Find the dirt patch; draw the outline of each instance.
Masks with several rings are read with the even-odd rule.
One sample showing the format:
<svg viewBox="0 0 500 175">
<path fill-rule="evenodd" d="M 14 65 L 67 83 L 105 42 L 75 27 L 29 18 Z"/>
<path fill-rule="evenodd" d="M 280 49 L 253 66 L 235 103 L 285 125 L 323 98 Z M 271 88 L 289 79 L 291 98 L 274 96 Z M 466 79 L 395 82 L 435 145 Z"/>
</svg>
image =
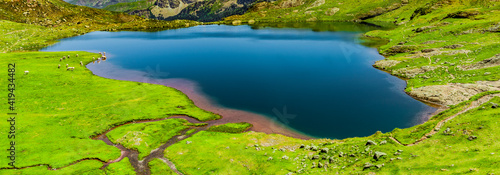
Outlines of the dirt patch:
<svg viewBox="0 0 500 175">
<path fill-rule="evenodd" d="M 415 98 L 444 105 L 455 105 L 459 103 L 467 100 L 471 97 L 479 93 L 489 91 L 493 91 L 500 90 L 500 81 L 495 81 L 493 82 L 478 82 L 478 84 L 463 84 L 455 83 L 444 85 L 438 85 L 415 88 L 410 92 L 407 93 Z"/>
</svg>

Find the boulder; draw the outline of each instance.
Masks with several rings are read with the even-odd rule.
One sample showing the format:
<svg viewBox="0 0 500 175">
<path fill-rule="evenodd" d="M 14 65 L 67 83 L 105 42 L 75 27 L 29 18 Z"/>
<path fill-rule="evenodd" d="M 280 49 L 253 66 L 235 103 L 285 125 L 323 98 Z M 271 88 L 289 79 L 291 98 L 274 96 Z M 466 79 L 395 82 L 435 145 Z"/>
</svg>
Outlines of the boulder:
<svg viewBox="0 0 500 175">
<path fill-rule="evenodd" d="M 320 162 L 318 162 L 318 168 L 322 168 L 323 166 L 324 165 Z"/>
<path fill-rule="evenodd" d="M 273 157 L 269 157 L 268 160 L 268 161 L 273 160 Z"/>
<path fill-rule="evenodd" d="M 376 151 L 373 157 L 374 159 L 379 160 L 381 157 L 386 156 L 387 156 L 387 154 L 383 152 Z"/>
<path fill-rule="evenodd" d="M 290 158 L 286 155 L 285 155 L 281 158 L 287 160 Z"/>
<path fill-rule="evenodd" d="M 491 102 L 489 103 L 492 105 L 491 108 L 498 108 L 500 106 L 498 104 Z"/>
<path fill-rule="evenodd" d="M 320 158 L 320 156 L 318 155 L 314 155 L 312 158 L 312 160 L 315 160 Z"/>
<path fill-rule="evenodd" d="M 386 142 L 388 141 L 384 140 L 380 142 L 380 145 L 384 145 L 388 143 Z"/>
<path fill-rule="evenodd" d="M 365 163 L 363 167 L 363 170 L 368 169 L 375 166 L 376 165 L 374 165 L 370 163 Z"/>
<path fill-rule="evenodd" d="M 322 148 L 321 151 L 323 153 L 328 153 L 329 152 L 329 148 Z"/>
<path fill-rule="evenodd" d="M 371 145 L 377 145 L 374 141 L 370 140 L 368 140 L 365 145 L 368 145 L 366 146 Z"/>
<path fill-rule="evenodd" d="M 306 145 L 302 144 L 298 147 L 301 148 L 305 148 L 305 146 Z"/>
</svg>

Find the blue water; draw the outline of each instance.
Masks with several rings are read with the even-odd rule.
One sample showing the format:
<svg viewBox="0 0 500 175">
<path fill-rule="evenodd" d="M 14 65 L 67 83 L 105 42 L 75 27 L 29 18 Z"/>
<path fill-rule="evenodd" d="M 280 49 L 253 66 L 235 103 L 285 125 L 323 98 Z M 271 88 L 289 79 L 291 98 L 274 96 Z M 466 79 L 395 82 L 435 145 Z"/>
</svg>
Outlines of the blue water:
<svg viewBox="0 0 500 175">
<path fill-rule="evenodd" d="M 49 51 L 84 50 L 91 51 L 104 51 L 112 57 L 102 64 L 111 64 L 132 70 L 145 71 L 158 68 L 164 73 L 152 76 L 159 78 L 183 78 L 198 82 L 202 91 L 222 106 L 255 112 L 277 120 L 300 132 L 316 137 L 327 138 L 341 138 L 370 135 L 378 131 L 388 132 L 396 128 L 406 128 L 424 122 L 425 115 L 436 110 L 412 98 L 404 93 L 405 82 L 386 73 L 372 67 L 373 62 L 384 58 L 373 48 L 363 46 L 359 39 L 360 31 L 352 32 L 333 31 L 317 32 L 305 29 L 277 28 L 265 28 L 253 29 L 249 26 L 223 26 L 211 25 L 156 32 L 95 32 L 80 36 L 64 39 L 60 42 L 42 50 Z"/>
</svg>

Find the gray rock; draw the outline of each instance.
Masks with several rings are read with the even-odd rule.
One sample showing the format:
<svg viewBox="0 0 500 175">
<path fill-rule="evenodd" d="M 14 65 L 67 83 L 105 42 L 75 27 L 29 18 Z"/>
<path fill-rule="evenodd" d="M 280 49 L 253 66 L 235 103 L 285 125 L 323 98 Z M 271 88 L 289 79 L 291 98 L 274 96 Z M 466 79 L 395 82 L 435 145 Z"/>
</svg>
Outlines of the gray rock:
<svg viewBox="0 0 500 175">
<path fill-rule="evenodd" d="M 377 145 L 374 141 L 370 140 L 368 140 L 365 145 Z"/>
<path fill-rule="evenodd" d="M 492 73 L 490 72 L 485 72 L 484 75 L 490 75 Z"/>
<path fill-rule="evenodd" d="M 313 146 L 312 145 L 311 150 L 316 151 L 318 150 L 318 147 L 317 146 Z"/>
<path fill-rule="evenodd" d="M 380 145 L 384 145 L 388 143 L 386 142 L 388 141 L 384 140 L 380 142 Z"/>
<path fill-rule="evenodd" d="M 343 152 L 339 152 L 339 157 L 343 157 L 344 155 L 344 153 Z"/>
<path fill-rule="evenodd" d="M 318 168 L 322 168 L 323 166 L 324 165 L 320 162 L 318 162 Z"/>
<path fill-rule="evenodd" d="M 376 165 L 374 165 L 370 163 L 365 163 L 363 167 L 363 170 L 368 169 L 375 166 Z"/>
<path fill-rule="evenodd" d="M 471 135 L 473 136 L 469 136 L 468 139 L 469 141 L 473 141 L 473 140 L 477 139 L 477 136 Z"/>
<path fill-rule="evenodd" d="M 491 102 L 489 103 L 492 105 L 491 108 L 498 108 L 500 106 L 498 104 Z"/>
<path fill-rule="evenodd" d="M 387 154 L 383 152 L 376 151 L 373 158 L 377 160 L 379 160 L 381 157 L 386 156 L 387 156 Z"/>
<path fill-rule="evenodd" d="M 306 150 L 310 150 L 311 148 L 309 145 L 305 146 L 304 150 L 305 149 Z"/>
<path fill-rule="evenodd" d="M 289 157 L 285 155 L 281 158 L 287 160 L 289 159 Z"/>
<path fill-rule="evenodd" d="M 318 155 L 314 155 L 312 158 L 312 160 L 315 160 L 320 158 L 320 156 Z"/>
<path fill-rule="evenodd" d="M 273 157 L 269 157 L 268 160 L 268 161 L 273 160 Z"/>
<path fill-rule="evenodd" d="M 303 144 L 301 144 L 299 148 L 305 148 L 305 145 Z"/>
<path fill-rule="evenodd" d="M 329 148 L 322 148 L 321 151 L 323 153 L 328 153 L 329 152 Z"/>
</svg>

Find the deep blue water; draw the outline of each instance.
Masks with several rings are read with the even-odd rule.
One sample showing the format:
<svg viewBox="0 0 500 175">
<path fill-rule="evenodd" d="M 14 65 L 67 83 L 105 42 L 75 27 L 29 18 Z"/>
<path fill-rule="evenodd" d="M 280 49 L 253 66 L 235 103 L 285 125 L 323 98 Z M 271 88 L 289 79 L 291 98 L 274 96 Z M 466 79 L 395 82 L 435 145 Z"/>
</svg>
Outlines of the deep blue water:
<svg viewBox="0 0 500 175">
<path fill-rule="evenodd" d="M 161 71 L 169 74 L 155 75 L 159 78 L 185 78 L 199 83 L 203 92 L 223 106 L 250 111 L 274 118 L 296 130 L 312 136 L 326 138 L 341 138 L 370 135 L 377 131 L 387 132 L 397 128 L 406 128 L 422 122 L 426 119 L 421 116 L 435 110 L 403 93 L 406 82 L 370 66 L 377 60 L 385 59 L 375 49 L 361 45 L 359 39 L 360 31 L 352 32 L 316 32 L 305 29 L 275 28 L 265 28 L 253 29 L 249 26 L 223 26 L 211 25 L 156 32 L 95 32 L 76 37 L 64 39 L 60 42 L 42 50 L 47 51 L 81 50 L 94 51 L 104 51 L 113 58 L 100 64 L 114 64 L 127 69 L 146 71 L 148 67 L 155 69 L 159 67 Z M 285 107 L 289 115 L 283 116 Z"/>
</svg>

